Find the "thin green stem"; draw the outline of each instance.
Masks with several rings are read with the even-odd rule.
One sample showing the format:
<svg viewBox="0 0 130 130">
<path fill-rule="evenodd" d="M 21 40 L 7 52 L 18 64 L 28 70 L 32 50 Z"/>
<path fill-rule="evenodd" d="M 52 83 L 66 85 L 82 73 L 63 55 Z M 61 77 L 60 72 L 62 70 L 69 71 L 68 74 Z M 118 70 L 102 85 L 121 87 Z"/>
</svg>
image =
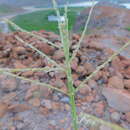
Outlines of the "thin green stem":
<svg viewBox="0 0 130 130">
<path fill-rule="evenodd" d="M 97 67 L 95 71 L 87 77 L 86 78 L 79 86 L 75 91 L 77 92 L 80 88 L 83 88 L 85 83 L 87 82 L 94 76 L 102 69 L 110 62 L 119 54 L 120 54 L 121 50 L 122 51 L 130 45 L 130 41 L 128 42 L 123 46 L 116 52 L 111 56 L 108 58 L 108 60 L 101 65 Z"/>
<path fill-rule="evenodd" d="M 75 90 L 73 86 L 73 82 L 70 62 L 70 49 L 69 51 L 70 47 L 69 49 L 70 45 L 69 34 L 68 29 L 68 25 L 67 10 L 67 6 L 65 9 L 65 21 L 61 23 L 60 22 L 59 20 L 58 22 L 60 33 L 62 43 L 65 57 L 65 61 L 66 69 L 65 71 L 67 76 L 67 85 L 68 87 L 70 100 L 71 110 L 72 121 L 74 130 L 78 130 L 78 126 L 77 119 L 78 119 L 76 110 L 75 95 Z M 53 0 L 53 4 L 56 11 L 58 17 L 60 17 L 60 15 L 59 11 L 57 7 L 56 1 L 54 0 Z"/>
<path fill-rule="evenodd" d="M 59 71 L 62 69 L 56 68 L 51 68 L 47 66 L 48 67 L 40 68 L 26 68 L 22 69 L 16 68 L 18 69 L 10 68 L 0 68 L 0 72 L 2 70 L 15 73 L 16 72 L 23 72 L 30 71 L 35 72 L 42 71 L 46 72 L 55 71 Z"/>
<path fill-rule="evenodd" d="M 37 80 L 33 80 L 20 76 L 17 75 L 9 72 L 6 72 L 2 70 L 0 70 L 0 73 L 10 76 L 23 80 L 27 81 L 31 83 L 45 87 L 55 90 L 62 93 L 66 95 L 69 95 L 67 94 L 63 91 L 57 88 L 50 85 L 51 84 L 42 83 Z"/>
<path fill-rule="evenodd" d="M 45 57 L 48 61 L 56 66 L 61 69 L 64 70 L 62 67 L 53 60 L 48 56 L 44 53 L 39 50 L 32 45 L 22 40 L 20 37 L 16 36 L 15 37 L 16 39 L 22 43 L 28 46 L 32 49 L 36 51 L 37 53 L 43 57 Z"/>
<path fill-rule="evenodd" d="M 45 39 L 45 38 L 35 34 L 26 30 L 21 28 L 10 20 L 6 19 L 4 19 L 6 23 L 10 24 L 14 29 L 19 31 L 27 33 L 27 34 L 36 38 L 43 41 L 44 42 L 48 43 L 49 44 L 54 47 L 55 47 L 59 49 L 61 49 L 61 46 L 57 45 L 53 43 L 47 39 Z"/>
<path fill-rule="evenodd" d="M 86 32 L 88 28 L 88 25 L 90 21 L 92 14 L 93 11 L 96 4 L 95 5 L 93 0 L 93 6 L 91 8 L 86 22 L 85 25 L 84 29 L 81 35 L 81 37 L 74 52 L 73 52 L 72 56 L 70 60 L 71 62 L 76 56 L 78 51 L 79 51 L 81 44 L 81 43 L 83 40 L 85 36 Z"/>
</svg>

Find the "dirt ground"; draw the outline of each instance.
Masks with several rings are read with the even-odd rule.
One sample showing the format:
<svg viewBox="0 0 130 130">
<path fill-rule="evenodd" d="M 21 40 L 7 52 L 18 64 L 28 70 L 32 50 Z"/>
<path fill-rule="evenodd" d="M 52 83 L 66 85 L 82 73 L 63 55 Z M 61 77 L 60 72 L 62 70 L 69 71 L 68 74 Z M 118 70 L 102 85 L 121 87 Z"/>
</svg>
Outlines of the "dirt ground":
<svg viewBox="0 0 130 130">
<path fill-rule="evenodd" d="M 65 95 L 53 90 L 53 91 L 49 89 L 45 86 L 41 86 L 30 83 L 13 77 L 0 74 L 0 129 L 3 130 L 71 130 L 71 116 L 70 111 L 69 98 Z M 86 83 L 84 88 L 80 89 L 76 96 L 76 101 L 78 115 L 82 112 L 91 114 L 96 116 L 107 121 L 117 124 L 126 129 L 130 130 L 130 59 L 119 55 L 103 69 L 99 71 L 97 75 L 92 78 L 88 83 Z M 64 61 L 64 57 L 63 52 L 37 39 L 27 35 L 26 33 L 18 32 L 7 34 L 0 34 L 0 68 L 38 68 L 45 67 L 51 64 L 47 60 L 39 55 L 34 51 L 28 47 L 24 44 L 16 40 L 15 36 L 17 35 L 25 41 L 34 46 L 45 53 L 51 58 L 55 60 L 58 64 L 62 65 Z M 74 83 L 74 87 L 77 88 L 80 83 L 95 70 L 97 66 L 101 65 L 106 59 L 114 53 L 110 48 L 107 48 L 99 44 L 99 39 L 101 40 L 103 36 L 93 34 L 86 37 L 82 43 L 80 50 L 71 65 L 73 74 Z M 19 76 L 23 76 L 30 79 L 39 81 L 44 83 L 48 83 L 67 92 L 66 80 L 66 76 L 63 72 L 57 71 L 52 71 L 47 73 L 43 72 L 33 72 L 30 71 L 26 72 L 20 72 L 14 73 Z M 60 45 L 59 36 L 54 34 L 50 32 L 41 31 L 39 32 L 33 32 L 53 42 L 57 45 Z M 105 130 L 103 125 L 98 126 L 95 129 L 88 126 L 81 125 L 79 130 Z M 71 52 L 73 52 L 74 48 L 80 37 L 80 36 L 75 34 L 72 39 L 71 46 Z M 105 129 L 112 130 L 109 128 L 105 127 Z M 124 42 L 127 40 L 125 38 Z"/>
</svg>

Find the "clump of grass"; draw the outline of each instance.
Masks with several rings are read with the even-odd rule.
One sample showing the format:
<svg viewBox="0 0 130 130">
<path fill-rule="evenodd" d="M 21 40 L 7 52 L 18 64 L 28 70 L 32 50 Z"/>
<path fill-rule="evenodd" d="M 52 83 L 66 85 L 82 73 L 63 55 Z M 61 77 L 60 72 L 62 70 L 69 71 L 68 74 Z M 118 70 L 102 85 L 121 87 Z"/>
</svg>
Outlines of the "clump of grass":
<svg viewBox="0 0 130 130">
<path fill-rule="evenodd" d="M 59 48 L 57 49 L 62 49 L 64 52 L 65 59 L 64 63 L 64 67 L 62 67 L 58 64 L 52 59 L 43 52 L 40 51 L 36 48 L 30 44 L 23 41 L 20 37 L 16 36 L 15 38 L 21 43 L 26 45 L 37 52 L 40 55 L 45 58 L 51 63 L 54 65 L 51 67 L 39 68 L 35 68 L 17 69 L 0 68 L 0 73 L 14 77 L 36 84 L 55 90 L 69 96 L 70 100 L 71 110 L 72 120 L 73 128 L 74 130 L 78 130 L 78 115 L 76 110 L 76 106 L 75 99 L 76 94 L 80 88 L 84 87 L 84 84 L 102 69 L 106 65 L 110 62 L 123 50 L 130 45 L 130 42 L 127 43 L 122 47 L 115 53 L 106 60 L 102 65 L 98 66 L 94 72 L 87 77 L 86 78 L 79 86 L 77 89 L 74 88 L 73 83 L 71 65 L 72 61 L 76 56 L 80 48 L 80 45 L 85 35 L 86 29 L 87 31 L 88 24 L 90 20 L 94 7 L 95 6 L 93 6 L 90 11 L 89 16 L 84 28 L 83 32 L 75 50 L 72 55 L 71 57 L 70 54 L 70 43 L 68 27 L 67 7 L 65 7 L 65 11 L 64 15 L 65 17 L 65 21 L 63 22 L 58 21 L 58 25 L 61 38 L 62 46 Z M 56 71 L 64 71 L 66 74 L 67 79 L 68 93 L 65 92 L 55 87 L 48 84 L 42 83 L 36 80 L 31 80 L 27 78 L 19 76 L 15 74 L 13 74 L 13 72 L 17 72 L 22 71 L 20 72 L 27 71 L 43 71 L 47 72 L 51 70 Z M 84 114 L 81 116 L 81 120 L 85 119 L 89 120 L 92 125 L 92 122 L 100 122 L 100 124 L 108 125 L 115 130 L 123 130 L 123 128 L 116 126 L 110 123 L 107 123 L 91 115 L 85 114 Z M 47 39 L 41 38 L 41 37 L 37 35 L 20 28 L 9 20 L 6 19 L 6 22 L 13 26 L 17 30 L 19 30 L 44 41 L 45 41 L 46 39 L 47 43 L 57 48 L 57 46 L 49 41 L 47 41 Z M 53 0 L 53 2 L 54 8 L 58 17 L 60 17 L 60 13 L 57 7 L 55 0 Z"/>
</svg>

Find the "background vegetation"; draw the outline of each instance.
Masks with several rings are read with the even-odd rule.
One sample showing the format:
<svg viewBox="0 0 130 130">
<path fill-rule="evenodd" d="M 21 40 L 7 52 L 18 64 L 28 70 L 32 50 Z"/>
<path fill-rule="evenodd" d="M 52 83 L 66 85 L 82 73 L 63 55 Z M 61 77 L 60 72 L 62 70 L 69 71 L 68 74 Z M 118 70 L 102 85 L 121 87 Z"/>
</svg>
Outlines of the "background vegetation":
<svg viewBox="0 0 130 130">
<path fill-rule="evenodd" d="M 49 22 L 48 20 L 48 16 L 52 15 L 56 15 L 54 10 L 52 9 L 48 9 L 50 10 L 39 11 L 27 14 L 21 15 L 18 16 L 12 19 L 12 21 L 22 28 L 27 30 L 29 31 L 38 30 L 36 31 L 41 30 L 44 29 L 42 30 L 52 31 L 56 33 L 58 33 L 58 23 L 56 22 Z M 79 8 L 69 8 L 68 11 L 69 27 L 68 27 L 70 32 L 70 30 L 71 30 L 76 20 L 77 15 L 85 8 L 81 8 L 77 7 Z M 63 15 L 64 11 L 64 9 L 62 8 L 60 8 L 61 15 Z"/>
</svg>

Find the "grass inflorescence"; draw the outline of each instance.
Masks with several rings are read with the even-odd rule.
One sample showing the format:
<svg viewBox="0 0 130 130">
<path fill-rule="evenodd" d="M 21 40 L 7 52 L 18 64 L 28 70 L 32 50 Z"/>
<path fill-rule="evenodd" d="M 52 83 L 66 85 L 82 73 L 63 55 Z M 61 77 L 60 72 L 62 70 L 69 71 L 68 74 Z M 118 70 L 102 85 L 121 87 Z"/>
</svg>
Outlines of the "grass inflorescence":
<svg viewBox="0 0 130 130">
<path fill-rule="evenodd" d="M 55 46 L 55 44 L 33 33 L 27 31 L 21 28 L 9 20 L 6 19 L 7 24 L 8 23 L 17 30 L 24 32 L 43 41 L 45 41 L 52 46 L 57 48 L 58 49 L 62 49 L 62 50 L 64 53 L 65 60 L 64 63 L 64 67 L 62 67 L 53 60 L 43 52 L 40 51 L 32 45 L 30 44 L 32 43 L 27 43 L 17 36 L 15 38 L 20 42 L 28 46 L 35 51 L 40 55 L 45 58 L 54 65 L 52 66 L 54 67 L 36 68 L 16 69 L 2 68 L 0 69 L 0 73 L 24 80 L 38 85 L 45 86 L 49 88 L 57 91 L 69 96 L 70 100 L 71 111 L 73 128 L 74 130 L 78 130 L 78 124 L 83 120 L 87 122 L 89 119 L 89 123 L 91 124 L 95 124 L 92 122 L 94 122 L 102 124 L 109 126 L 115 130 L 123 130 L 123 128 L 116 126 L 118 125 L 113 125 L 110 123 L 106 123 L 106 122 L 101 120 L 98 118 L 91 115 L 85 114 L 83 113 L 80 117 L 81 119 L 79 123 L 78 120 L 78 115 L 76 110 L 76 106 L 75 99 L 76 94 L 80 88 L 84 87 L 84 84 L 89 80 L 103 68 L 117 56 L 123 50 L 130 45 L 130 42 L 127 43 L 122 47 L 115 53 L 106 60 L 102 65 L 98 66 L 94 72 L 87 77 L 86 78 L 79 86 L 77 89 L 74 88 L 72 74 L 71 64 L 72 60 L 76 57 L 78 51 L 79 51 L 81 43 L 82 42 L 88 27 L 88 24 L 90 20 L 95 5 L 93 5 L 90 11 L 89 16 L 87 20 L 85 25 L 84 30 L 79 41 L 75 50 L 72 55 L 71 57 L 70 52 L 70 42 L 71 44 L 69 33 L 69 19 L 67 13 L 69 8 L 65 7 L 64 12 L 65 21 L 61 22 L 59 20 L 57 24 L 58 26 L 61 39 L 62 46 L 60 47 Z M 58 71 L 63 71 L 66 73 L 67 81 L 68 93 L 66 93 L 62 90 L 60 90 L 60 89 L 50 85 L 48 84 L 38 82 L 40 81 L 31 80 L 27 78 L 19 76 L 18 75 L 13 73 L 14 72 L 34 71 L 43 71 L 48 72 L 49 70 Z M 53 1 L 54 8 L 58 17 L 61 15 L 59 10 L 57 7 L 56 1 L 54 0 Z"/>
</svg>

